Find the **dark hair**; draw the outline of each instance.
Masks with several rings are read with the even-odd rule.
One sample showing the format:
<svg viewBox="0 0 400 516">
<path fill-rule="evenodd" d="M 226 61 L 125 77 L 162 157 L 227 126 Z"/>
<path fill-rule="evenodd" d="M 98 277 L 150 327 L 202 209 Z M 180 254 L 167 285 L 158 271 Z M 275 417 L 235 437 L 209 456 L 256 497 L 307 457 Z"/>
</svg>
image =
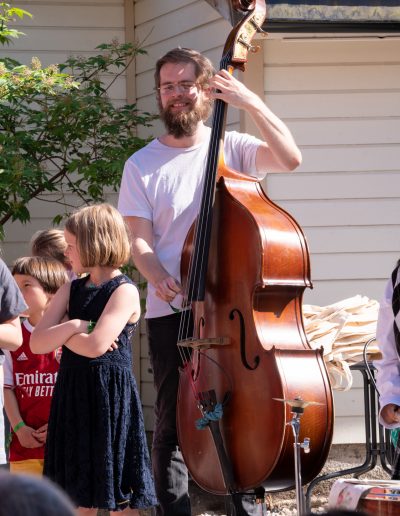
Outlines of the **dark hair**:
<svg viewBox="0 0 400 516">
<path fill-rule="evenodd" d="M 156 89 L 158 89 L 160 85 L 160 70 L 162 66 L 168 63 L 191 63 L 194 65 L 196 78 L 200 85 L 204 86 L 210 79 L 215 74 L 215 70 L 211 61 L 200 53 L 191 49 L 178 47 L 169 51 L 156 62 L 156 67 L 154 76 Z"/>
<path fill-rule="evenodd" d="M 51 294 L 55 294 L 62 285 L 68 281 L 68 276 L 65 268 L 62 263 L 54 259 L 36 256 L 18 258 L 13 264 L 12 273 L 13 276 L 17 274 L 22 275 L 28 275 L 34 278 L 38 281 L 45 292 Z"/>
<path fill-rule="evenodd" d="M 0 471 L 0 516 L 52 516 L 56 514 L 58 516 L 75 516 L 76 512 L 71 502 L 61 489 L 46 478 L 20 474 L 16 475 L 11 474 L 5 471 Z"/>
</svg>

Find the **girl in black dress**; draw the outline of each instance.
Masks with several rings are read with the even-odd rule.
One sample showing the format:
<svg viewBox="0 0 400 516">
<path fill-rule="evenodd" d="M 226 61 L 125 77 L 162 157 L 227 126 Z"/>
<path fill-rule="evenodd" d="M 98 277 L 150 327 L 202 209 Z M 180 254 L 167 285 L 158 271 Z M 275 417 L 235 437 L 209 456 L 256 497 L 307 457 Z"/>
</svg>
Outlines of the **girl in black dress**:
<svg viewBox="0 0 400 516">
<path fill-rule="evenodd" d="M 132 281 L 120 272 L 119 267 L 129 260 L 130 244 L 122 217 L 116 209 L 106 203 L 80 209 L 68 219 L 65 228 L 66 254 L 76 275 L 88 274 L 60 288 L 31 336 L 31 348 L 34 353 L 47 353 L 63 345 L 62 357 L 51 408 L 46 447 L 44 473 L 63 488 L 78 505 L 78 514 L 93 515 L 100 509 L 138 516 L 138 510 L 156 505 L 151 469 L 138 390 L 132 373 L 131 338 L 138 324 L 140 313 L 139 293 Z"/>
</svg>

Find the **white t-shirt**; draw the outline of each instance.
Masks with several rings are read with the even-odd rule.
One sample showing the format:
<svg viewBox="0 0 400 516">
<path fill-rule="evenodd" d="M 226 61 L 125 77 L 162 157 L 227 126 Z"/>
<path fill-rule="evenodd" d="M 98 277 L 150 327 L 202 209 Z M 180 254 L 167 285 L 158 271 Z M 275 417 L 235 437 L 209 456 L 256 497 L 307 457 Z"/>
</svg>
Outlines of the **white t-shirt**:
<svg viewBox="0 0 400 516">
<path fill-rule="evenodd" d="M 117 207 L 123 216 L 133 216 L 147 219 L 152 222 L 154 239 L 153 244 L 156 255 L 170 275 L 180 281 L 180 262 L 183 245 L 188 232 L 198 213 L 201 199 L 202 183 L 206 165 L 209 142 L 209 136 L 203 143 L 189 148 L 178 148 L 166 146 L 156 139 L 132 155 L 125 164 Z M 261 179 L 264 175 L 257 174 L 256 165 L 256 152 L 262 141 L 252 136 L 235 132 L 225 132 L 224 153 L 225 162 L 229 167 Z M 151 318 L 171 315 L 173 311 L 169 304 L 155 296 L 155 288 L 149 283 L 146 305 L 146 318 Z M 181 308 L 182 296 L 177 296 L 172 304 L 177 308 Z"/>
</svg>

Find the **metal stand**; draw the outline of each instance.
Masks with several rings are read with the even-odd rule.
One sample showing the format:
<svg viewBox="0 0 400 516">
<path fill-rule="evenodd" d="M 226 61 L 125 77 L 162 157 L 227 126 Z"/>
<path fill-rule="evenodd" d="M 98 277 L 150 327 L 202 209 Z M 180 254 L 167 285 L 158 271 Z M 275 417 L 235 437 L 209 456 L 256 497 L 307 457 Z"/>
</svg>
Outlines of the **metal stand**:
<svg viewBox="0 0 400 516">
<path fill-rule="evenodd" d="M 292 400 L 281 399 L 273 398 L 286 403 L 291 407 L 292 419 L 287 425 L 291 425 L 294 437 L 294 453 L 295 475 L 296 501 L 298 516 L 302 516 L 306 514 L 307 509 L 306 504 L 306 499 L 302 485 L 301 466 L 301 449 L 303 448 L 305 453 L 309 453 L 310 449 L 310 438 L 305 438 L 302 444 L 299 442 L 300 426 L 300 419 L 304 412 L 305 408 L 309 405 L 321 405 L 321 403 L 305 401 L 299 397 Z"/>
<path fill-rule="evenodd" d="M 391 475 L 391 467 L 387 460 L 389 448 L 389 441 L 388 434 L 382 426 L 378 424 L 377 409 L 378 405 L 378 401 L 374 383 L 375 377 L 375 369 L 371 363 L 367 365 L 361 362 L 351 366 L 350 369 L 359 371 L 362 375 L 363 379 L 364 397 L 364 409 L 365 431 L 366 438 L 365 447 L 365 461 L 361 465 L 317 477 L 310 483 L 306 492 L 306 504 L 307 510 L 310 510 L 310 500 L 312 491 L 317 483 L 327 480 L 346 475 L 352 475 L 356 478 L 360 475 L 373 469 L 376 465 L 379 457 L 383 469 Z"/>
<path fill-rule="evenodd" d="M 302 485 L 301 466 L 301 459 L 300 452 L 302 447 L 305 453 L 309 452 L 310 448 L 309 447 L 310 441 L 309 437 L 304 439 L 303 443 L 299 443 L 300 422 L 300 418 L 304 411 L 303 408 L 292 407 L 292 414 L 293 414 L 291 422 L 289 423 L 292 427 L 294 438 L 294 451 L 295 473 L 296 497 L 297 511 L 299 516 L 303 516 L 306 512 L 306 500 Z"/>
</svg>

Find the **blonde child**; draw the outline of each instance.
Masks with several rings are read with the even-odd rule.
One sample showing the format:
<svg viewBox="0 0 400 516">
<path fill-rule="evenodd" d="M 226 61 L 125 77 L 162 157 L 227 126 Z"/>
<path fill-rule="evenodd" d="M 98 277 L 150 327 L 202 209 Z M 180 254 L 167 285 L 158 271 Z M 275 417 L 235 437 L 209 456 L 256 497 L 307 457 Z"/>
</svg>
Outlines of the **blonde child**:
<svg viewBox="0 0 400 516">
<path fill-rule="evenodd" d="M 71 266 L 65 254 L 67 246 L 64 236 L 63 230 L 54 228 L 52 229 L 39 230 L 33 235 L 30 244 L 32 256 L 40 256 L 54 259 L 62 263 L 66 270 L 70 280 L 75 279 L 76 275 L 72 271 Z"/>
<path fill-rule="evenodd" d="M 6 264 L 0 258 L 0 465 L 5 464 L 6 462 L 3 410 L 4 399 L 3 396 L 3 365 L 5 357 L 3 350 L 16 350 L 22 343 L 22 334 L 19 315 L 27 308 L 21 293 Z"/>
<path fill-rule="evenodd" d="M 107 509 L 112 513 L 122 511 L 126 514 L 138 515 L 138 509 L 153 506 L 156 502 L 139 396 L 132 372 L 131 353 L 131 337 L 138 325 L 140 313 L 139 291 L 129 278 L 120 272 L 119 267 L 129 260 L 130 244 L 122 217 L 115 208 L 106 203 L 80 209 L 68 219 L 65 227 L 66 253 L 75 274 L 88 274 L 60 288 L 50 304 L 44 316 L 32 334 L 31 347 L 35 353 L 47 353 L 64 344 L 50 415 L 46 448 L 44 473 L 63 488 L 78 505 L 78 514 L 96 515 L 97 508 Z"/>
<path fill-rule="evenodd" d="M 51 399 L 59 365 L 55 350 L 47 354 L 36 355 L 31 352 L 29 344 L 31 332 L 41 318 L 51 298 L 56 292 L 68 279 L 65 269 L 61 263 L 48 258 L 34 257 L 22 257 L 15 262 L 12 271 L 15 280 L 29 308 L 23 314 L 26 318 L 22 323 L 23 344 L 17 351 L 5 351 L 4 376 L 4 396 L 6 413 L 12 429 L 9 460 L 11 473 L 20 473 L 43 474 L 44 450 Z"/>
</svg>

